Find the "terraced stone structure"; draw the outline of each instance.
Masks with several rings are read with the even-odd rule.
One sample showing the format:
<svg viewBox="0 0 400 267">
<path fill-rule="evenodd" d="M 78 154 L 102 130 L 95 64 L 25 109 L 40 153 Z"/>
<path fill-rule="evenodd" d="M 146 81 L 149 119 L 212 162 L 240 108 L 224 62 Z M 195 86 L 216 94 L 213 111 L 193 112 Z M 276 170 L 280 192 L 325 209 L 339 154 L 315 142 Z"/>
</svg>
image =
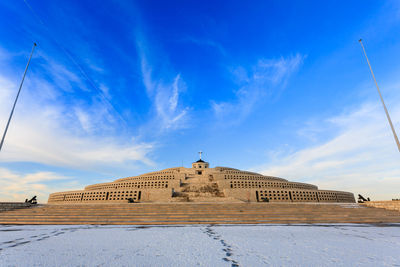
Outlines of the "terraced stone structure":
<svg viewBox="0 0 400 267">
<path fill-rule="evenodd" d="M 178 167 L 126 178 L 118 179 L 113 182 L 90 185 L 83 190 L 53 193 L 49 196 L 48 204 L 57 204 L 110 203 L 126 203 L 131 199 L 135 202 L 251 202 L 310 202 L 355 203 L 354 194 L 348 192 L 327 190 L 319 190 L 317 186 L 303 183 L 291 182 L 285 179 L 271 176 L 265 176 L 257 173 L 224 167 L 209 168 L 209 163 L 200 159 L 192 164 L 192 168 Z"/>
</svg>

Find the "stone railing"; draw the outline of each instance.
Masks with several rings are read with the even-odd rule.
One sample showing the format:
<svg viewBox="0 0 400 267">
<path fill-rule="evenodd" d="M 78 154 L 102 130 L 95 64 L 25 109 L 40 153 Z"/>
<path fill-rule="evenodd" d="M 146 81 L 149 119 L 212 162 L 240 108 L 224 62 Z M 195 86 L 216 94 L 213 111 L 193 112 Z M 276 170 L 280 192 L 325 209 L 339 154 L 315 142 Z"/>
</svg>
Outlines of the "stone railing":
<svg viewBox="0 0 400 267">
<path fill-rule="evenodd" d="M 32 205 L 31 203 L 23 202 L 0 202 L 0 212 L 5 211 L 16 209 L 27 208 L 31 207 Z"/>
<path fill-rule="evenodd" d="M 395 210 L 400 211 L 400 201 L 392 201 L 388 200 L 390 201 L 372 201 L 364 202 L 363 205 L 370 207 L 383 208 L 389 210 Z"/>
</svg>

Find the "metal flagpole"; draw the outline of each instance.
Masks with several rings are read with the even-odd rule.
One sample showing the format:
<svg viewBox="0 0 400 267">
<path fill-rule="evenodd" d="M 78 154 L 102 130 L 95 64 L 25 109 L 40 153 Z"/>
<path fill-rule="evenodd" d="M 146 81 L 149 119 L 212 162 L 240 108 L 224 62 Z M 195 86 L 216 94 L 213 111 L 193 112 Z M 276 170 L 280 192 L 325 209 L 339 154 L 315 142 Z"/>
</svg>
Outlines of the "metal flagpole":
<svg viewBox="0 0 400 267">
<path fill-rule="evenodd" d="M 399 151 L 400 153 L 400 143 L 396 133 L 390 117 L 387 109 L 382 96 L 378 85 L 376 80 L 371 66 L 364 47 L 362 40 L 361 38 L 359 41 L 361 45 L 365 56 L 369 67 L 378 92 L 383 106 L 389 123 L 397 145 Z"/>
<path fill-rule="evenodd" d="M 5 138 L 10 122 L 13 115 L 14 111 L 18 98 L 20 94 L 21 89 L 26 75 L 30 63 L 35 47 L 36 47 L 36 43 L 34 43 L 32 49 L 28 62 L 25 69 L 24 73 L 19 89 L 11 112 L 9 118 L 4 132 L 1 140 L 0 147 L 0 151 L 1 151 Z"/>
</svg>

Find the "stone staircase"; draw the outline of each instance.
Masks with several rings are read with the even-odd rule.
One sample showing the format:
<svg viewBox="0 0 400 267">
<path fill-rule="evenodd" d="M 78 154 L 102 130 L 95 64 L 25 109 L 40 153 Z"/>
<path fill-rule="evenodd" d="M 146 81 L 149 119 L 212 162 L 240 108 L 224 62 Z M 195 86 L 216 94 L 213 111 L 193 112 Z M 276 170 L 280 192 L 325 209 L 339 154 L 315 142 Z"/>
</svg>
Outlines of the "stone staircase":
<svg viewBox="0 0 400 267">
<path fill-rule="evenodd" d="M 0 224 L 59 224 L 63 225 L 76 224 L 156 225 L 191 224 L 265 224 L 334 223 L 400 223 L 400 212 L 377 208 L 367 207 L 357 204 L 293 203 L 189 203 L 153 203 L 107 204 L 45 205 L 24 209 L 0 212 Z"/>
<path fill-rule="evenodd" d="M 226 199 L 224 193 L 220 191 L 217 183 L 213 181 L 212 175 L 192 175 L 187 177 L 183 182 L 182 180 L 179 188 L 174 189 L 173 198 L 173 202 L 189 202 L 193 201 L 200 202 L 212 202 L 227 201 L 231 201 L 231 199 Z"/>
</svg>

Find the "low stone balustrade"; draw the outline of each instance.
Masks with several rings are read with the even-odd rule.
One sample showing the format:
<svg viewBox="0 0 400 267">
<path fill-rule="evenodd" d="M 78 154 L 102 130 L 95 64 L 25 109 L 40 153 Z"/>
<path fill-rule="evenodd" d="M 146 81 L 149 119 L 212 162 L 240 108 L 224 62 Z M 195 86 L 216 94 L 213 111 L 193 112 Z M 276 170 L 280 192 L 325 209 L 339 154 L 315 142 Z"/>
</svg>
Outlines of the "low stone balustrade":
<svg viewBox="0 0 400 267">
<path fill-rule="evenodd" d="M 31 203 L 23 202 L 0 202 L 0 212 L 5 211 L 13 210 L 15 209 L 28 208 L 32 206 L 32 204 Z"/>
<path fill-rule="evenodd" d="M 382 208 L 389 210 L 395 210 L 400 211 L 400 201 L 367 201 L 369 202 L 365 202 L 362 204 L 369 207 Z"/>
</svg>

